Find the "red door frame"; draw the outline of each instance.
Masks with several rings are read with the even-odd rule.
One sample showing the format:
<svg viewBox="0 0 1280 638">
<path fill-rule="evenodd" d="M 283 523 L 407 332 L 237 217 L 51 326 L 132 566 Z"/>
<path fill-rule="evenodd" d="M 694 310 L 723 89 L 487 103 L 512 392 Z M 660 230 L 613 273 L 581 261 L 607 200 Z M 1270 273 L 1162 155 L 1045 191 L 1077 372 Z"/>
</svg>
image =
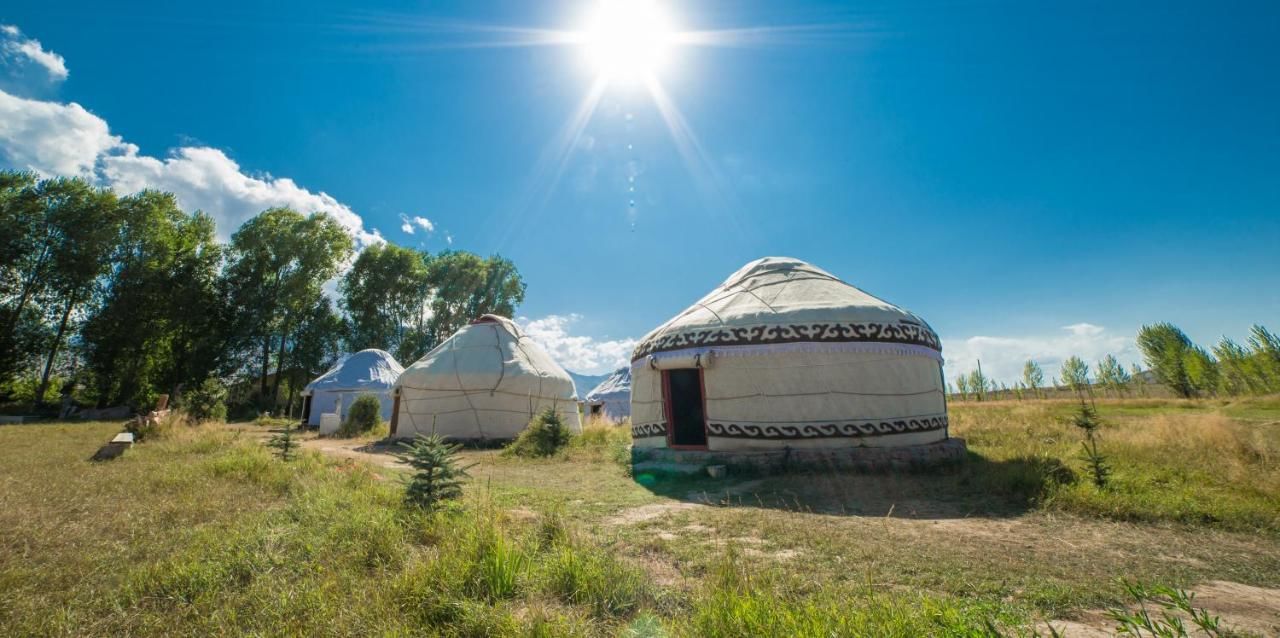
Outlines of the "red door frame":
<svg viewBox="0 0 1280 638">
<path fill-rule="evenodd" d="M 671 405 L 671 397 L 669 375 L 670 370 L 662 370 L 662 387 L 664 412 L 668 425 L 666 436 L 667 447 L 671 449 L 682 450 L 707 451 L 709 443 L 709 436 L 707 432 L 707 418 L 705 381 L 703 368 L 697 367 L 700 385 L 703 417 L 704 438 L 708 444 L 700 445 L 677 445 L 673 442 L 675 425 Z"/>
</svg>

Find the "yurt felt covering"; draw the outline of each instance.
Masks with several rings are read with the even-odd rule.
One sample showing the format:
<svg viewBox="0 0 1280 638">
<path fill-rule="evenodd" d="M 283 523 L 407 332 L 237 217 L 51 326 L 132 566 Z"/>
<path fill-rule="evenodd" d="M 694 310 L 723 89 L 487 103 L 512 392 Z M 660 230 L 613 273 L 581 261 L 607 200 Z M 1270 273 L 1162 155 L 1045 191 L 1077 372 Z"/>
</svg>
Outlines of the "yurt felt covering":
<svg viewBox="0 0 1280 638">
<path fill-rule="evenodd" d="M 318 425 L 322 413 L 338 413 L 340 418 L 345 417 L 346 411 L 358 396 L 371 393 L 381 402 L 383 419 L 391 419 L 393 405 L 391 390 L 404 368 L 389 353 L 378 349 L 366 349 L 348 356 L 304 388 L 303 394 L 310 397 L 311 405 L 307 421 L 309 425 Z"/>
<path fill-rule="evenodd" d="M 435 432 L 448 438 L 464 440 L 500 440 L 513 438 L 526 427 L 533 416 L 548 407 L 554 409 L 575 433 L 581 430 L 573 382 L 569 374 L 511 320 L 493 315 L 486 315 L 457 332 L 408 368 L 396 384 L 399 406 L 393 435 L 399 438 Z"/>
<path fill-rule="evenodd" d="M 948 437 L 940 339 L 920 317 L 867 293 L 810 264 L 791 258 L 768 257 L 749 263 L 692 306 L 644 337 L 632 353 L 632 428 L 636 447 L 665 447 L 679 442 L 678 430 L 703 426 L 707 450 L 773 450 L 784 448 L 915 445 L 940 441 Z M 695 370 L 700 377 L 703 408 L 702 423 L 672 422 L 672 409 L 663 393 L 671 389 L 671 370 Z M 686 388 L 688 372 L 677 379 Z"/>
<path fill-rule="evenodd" d="M 630 415 L 631 382 L 631 371 L 629 367 L 624 367 L 615 371 L 586 395 L 584 402 L 587 407 L 586 413 L 592 416 L 594 407 L 599 406 L 599 417 L 620 421 Z"/>
</svg>

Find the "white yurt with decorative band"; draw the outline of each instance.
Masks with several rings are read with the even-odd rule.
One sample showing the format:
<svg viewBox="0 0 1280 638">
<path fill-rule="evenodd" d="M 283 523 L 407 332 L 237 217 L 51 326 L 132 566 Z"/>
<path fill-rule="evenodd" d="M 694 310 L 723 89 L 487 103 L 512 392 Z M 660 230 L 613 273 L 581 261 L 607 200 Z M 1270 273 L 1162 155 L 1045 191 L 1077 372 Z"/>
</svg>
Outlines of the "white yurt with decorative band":
<svg viewBox="0 0 1280 638">
<path fill-rule="evenodd" d="M 347 411 L 358 396 L 369 394 L 376 396 L 382 405 L 382 415 L 385 420 L 391 418 L 393 404 L 391 391 L 403 368 L 390 353 L 379 349 L 366 349 L 347 356 L 325 373 L 308 384 L 301 394 L 304 398 L 303 409 L 303 422 L 308 425 L 320 426 L 322 414 L 336 414 L 339 421 L 345 420 Z"/>
<path fill-rule="evenodd" d="M 629 367 L 623 367 L 615 371 L 588 393 L 584 399 L 584 416 L 588 418 L 595 418 L 613 421 L 620 421 L 630 416 L 631 384 L 631 371 Z"/>
<path fill-rule="evenodd" d="M 454 440 L 505 440 L 514 438 L 525 428 L 533 416 L 549 407 L 554 408 L 573 432 L 581 431 L 574 386 L 570 375 L 510 319 L 493 315 L 484 315 L 454 334 L 404 371 L 395 385 L 395 407 L 391 428 L 392 437 L 404 438 L 435 433 Z"/>
<path fill-rule="evenodd" d="M 644 337 L 632 353 L 631 416 L 635 448 L 738 452 L 873 447 L 917 446 L 945 441 L 948 437 L 941 350 L 937 335 L 922 318 L 873 296 L 808 263 L 793 258 L 769 257 L 748 263 L 702 299 Z"/>
</svg>

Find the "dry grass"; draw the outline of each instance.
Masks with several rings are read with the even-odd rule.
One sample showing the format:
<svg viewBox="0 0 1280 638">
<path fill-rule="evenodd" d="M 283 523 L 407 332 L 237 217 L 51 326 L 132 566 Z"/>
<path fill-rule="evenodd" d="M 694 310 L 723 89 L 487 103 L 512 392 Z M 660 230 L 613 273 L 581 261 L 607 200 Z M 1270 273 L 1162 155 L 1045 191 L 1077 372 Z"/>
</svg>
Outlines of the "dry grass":
<svg viewBox="0 0 1280 638">
<path fill-rule="evenodd" d="M 259 428 L 175 427 L 110 464 L 85 461 L 119 424 L 0 426 L 0 591 L 0 635 L 414 634 L 451 635 L 983 635 L 988 620 L 1010 627 L 1074 615 L 1118 601 L 1120 576 L 1192 588 L 1206 580 L 1280 587 L 1276 459 L 1280 406 L 1272 402 L 1101 401 L 1104 449 L 1117 469 L 1112 488 L 1103 491 L 1068 476 L 1080 473 L 1079 434 L 1064 422 L 1070 401 L 952 405 L 954 432 L 970 442 L 971 463 L 945 472 L 903 475 L 857 475 L 826 472 L 730 480 L 666 480 L 642 487 L 617 460 L 627 441 L 626 427 L 592 425 L 560 456 L 533 460 L 504 457 L 496 449 L 465 452 L 476 465 L 461 511 L 428 518 L 403 507 L 388 456 L 351 451 L 360 441 L 317 441 L 376 463 L 309 453 L 292 465 L 275 461 L 261 446 Z"/>
<path fill-rule="evenodd" d="M 1104 421 L 1101 448 L 1115 470 L 1109 488 L 1100 490 L 1083 480 L 1050 483 L 1041 488 L 1040 500 L 1061 510 L 1123 519 L 1207 524 L 1237 530 L 1280 534 L 1280 440 L 1280 421 L 1235 416 L 1241 413 L 1256 414 L 1274 404 L 1270 398 L 1232 402 L 1181 402 L 1174 400 L 1098 401 L 1098 407 Z M 1059 465 L 1079 476 L 1084 472 L 1080 446 L 1081 434 L 1066 421 L 1076 403 L 1069 401 L 1040 401 L 952 405 L 953 434 L 966 438 L 972 451 L 995 462 L 1034 461 Z"/>
</svg>

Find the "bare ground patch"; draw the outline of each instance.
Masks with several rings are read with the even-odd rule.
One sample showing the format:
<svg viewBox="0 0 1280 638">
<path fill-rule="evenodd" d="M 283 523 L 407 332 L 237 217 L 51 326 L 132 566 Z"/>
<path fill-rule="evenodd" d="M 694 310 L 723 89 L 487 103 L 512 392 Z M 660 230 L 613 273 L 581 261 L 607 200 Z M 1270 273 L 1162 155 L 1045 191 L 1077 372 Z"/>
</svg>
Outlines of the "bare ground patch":
<svg viewBox="0 0 1280 638">
<path fill-rule="evenodd" d="M 1190 589 L 1195 594 L 1191 604 L 1197 608 L 1202 608 L 1221 618 L 1222 628 L 1250 635 L 1269 636 L 1280 635 L 1280 589 L 1267 588 L 1220 580 L 1204 582 Z M 1113 636 L 1116 622 L 1109 617 L 1105 610 L 1093 609 L 1081 612 L 1072 620 L 1052 620 L 1041 627 L 1051 626 L 1073 638 L 1089 638 Z M 1159 617 L 1159 611 L 1151 610 L 1152 617 Z"/>
</svg>

